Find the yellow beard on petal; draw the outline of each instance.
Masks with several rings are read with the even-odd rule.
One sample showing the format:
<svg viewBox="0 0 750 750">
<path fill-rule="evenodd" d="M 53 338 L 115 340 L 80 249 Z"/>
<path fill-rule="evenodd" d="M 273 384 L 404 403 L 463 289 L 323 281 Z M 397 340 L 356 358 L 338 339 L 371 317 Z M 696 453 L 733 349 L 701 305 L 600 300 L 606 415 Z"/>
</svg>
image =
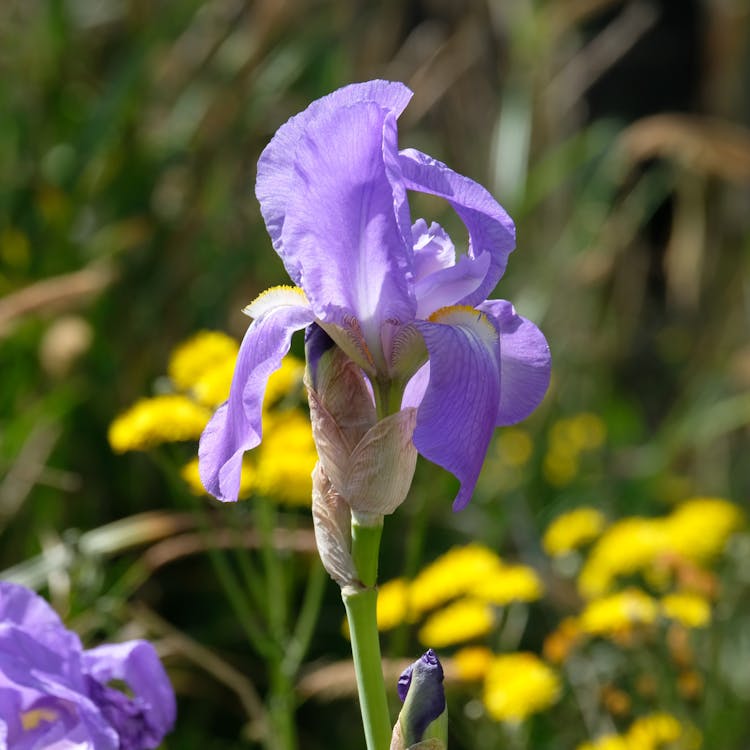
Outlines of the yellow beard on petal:
<svg viewBox="0 0 750 750">
<path fill-rule="evenodd" d="M 20 717 L 22 726 L 24 730 L 29 731 L 37 728 L 43 722 L 52 722 L 59 719 L 59 713 L 49 708 L 40 708 L 23 712 Z"/>
<path fill-rule="evenodd" d="M 301 288 L 289 285 L 279 285 L 270 288 L 264 291 L 259 295 L 248 305 L 244 308 L 242 312 L 250 317 L 254 318 L 258 317 L 269 309 L 285 305 L 295 306 L 306 305 L 310 305 L 304 292 Z"/>
<path fill-rule="evenodd" d="M 432 313 L 428 318 L 429 322 L 468 328 L 477 333 L 488 346 L 494 346 L 498 339 L 498 332 L 485 313 L 467 305 L 455 305 L 441 308 Z"/>
</svg>

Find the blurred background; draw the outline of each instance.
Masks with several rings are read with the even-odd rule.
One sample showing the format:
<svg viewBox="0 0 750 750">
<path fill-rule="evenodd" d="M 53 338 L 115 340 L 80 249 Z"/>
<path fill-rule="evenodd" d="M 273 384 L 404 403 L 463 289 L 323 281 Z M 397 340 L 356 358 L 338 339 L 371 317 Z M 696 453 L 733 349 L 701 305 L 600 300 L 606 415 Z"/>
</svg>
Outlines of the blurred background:
<svg viewBox="0 0 750 750">
<path fill-rule="evenodd" d="M 541 409 L 521 427 L 498 431 L 472 506 L 456 516 L 449 511 L 456 481 L 421 458 L 411 499 L 386 523 L 381 577 L 410 579 L 447 549 L 474 541 L 537 572 L 546 592 L 534 601 L 493 609 L 492 627 L 477 636 L 485 648 L 543 653 L 544 640 L 584 605 L 574 579 L 589 558 L 578 548 L 557 561 L 545 552 L 541 535 L 555 517 L 580 506 L 595 507 L 611 523 L 627 517 L 666 517 L 690 497 L 722 497 L 742 514 L 750 486 L 750 95 L 750 9 L 744 0 L 385 0 L 379 3 L 356 0 L 5 0 L 0 6 L 0 571 L 44 592 L 87 643 L 142 633 L 158 644 L 180 697 L 180 719 L 165 747 L 180 748 L 363 747 L 349 673 L 338 590 L 317 569 L 308 510 L 254 497 L 229 509 L 192 493 L 179 470 L 196 452 L 195 440 L 117 452 L 107 438 L 111 422 L 137 400 L 174 390 L 167 375 L 170 351 L 201 330 L 218 330 L 240 339 L 248 321 L 239 311 L 262 290 L 287 279 L 263 226 L 253 189 L 257 157 L 278 126 L 313 100 L 346 83 L 379 77 L 406 82 L 416 94 L 400 121 L 400 145 L 419 148 L 488 187 L 517 222 L 518 247 L 496 292 L 544 330 L 554 356 L 553 384 Z M 556 703 L 528 720 L 493 718 L 486 686 L 450 673 L 451 748 L 576 748 L 602 734 L 624 733 L 639 715 L 666 710 L 697 731 L 651 746 L 692 747 L 739 750 L 750 745 L 746 716 L 750 687 L 750 548 L 739 520 L 697 568 L 710 577 L 710 625 L 684 628 L 698 688 L 686 697 L 677 688 L 687 668 L 675 658 L 666 624 L 645 622 L 646 635 L 582 646 L 576 664 L 563 663 Z M 383 642 L 388 659 L 414 659 L 423 647 L 409 615 Z M 461 248 L 467 238 L 460 223 L 441 202 L 412 200 L 412 216 L 441 221 Z M 300 649 L 292 668 L 273 655 L 280 627 Z M 282 575 L 288 606 L 269 614 L 264 598 Z M 660 683 L 657 692 L 640 691 L 634 663 Z M 624 699 L 602 699 L 608 686 Z M 655 597 L 665 584 L 647 580 Z"/>
</svg>

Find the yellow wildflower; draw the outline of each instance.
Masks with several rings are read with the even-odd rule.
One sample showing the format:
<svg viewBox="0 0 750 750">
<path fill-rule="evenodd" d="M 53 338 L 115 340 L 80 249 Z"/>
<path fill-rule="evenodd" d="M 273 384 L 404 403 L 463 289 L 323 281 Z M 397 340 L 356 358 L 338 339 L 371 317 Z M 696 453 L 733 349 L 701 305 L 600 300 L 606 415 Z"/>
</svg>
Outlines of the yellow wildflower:
<svg viewBox="0 0 750 750">
<path fill-rule="evenodd" d="M 551 448 L 544 456 L 542 467 L 545 478 L 548 483 L 556 487 L 562 487 L 571 483 L 578 473 L 579 469 L 579 461 L 577 455 Z"/>
<path fill-rule="evenodd" d="M 606 522 L 604 515 L 593 507 L 580 507 L 560 515 L 552 521 L 545 531 L 542 541 L 545 551 L 552 556 L 562 556 L 582 546 L 595 539 L 604 529 Z"/>
<path fill-rule="evenodd" d="M 146 450 L 166 442 L 193 440 L 198 438 L 211 416 L 211 411 L 182 395 L 163 395 L 141 400 L 114 420 L 110 426 L 108 433 L 108 439 L 113 450 L 118 453 L 136 450 Z"/>
<path fill-rule="evenodd" d="M 493 652 L 489 648 L 478 646 L 469 646 L 458 650 L 453 657 L 453 665 L 458 680 L 468 682 L 474 682 L 483 679 L 487 673 L 494 656 Z"/>
<path fill-rule="evenodd" d="M 529 602 L 537 600 L 542 596 L 543 588 L 541 581 L 533 569 L 523 565 L 509 565 L 499 564 L 495 570 L 468 586 L 467 593 L 489 603 L 499 606 L 503 606 L 514 601 Z"/>
<path fill-rule="evenodd" d="M 610 590 L 614 581 L 618 575 L 631 575 L 642 570 L 661 554 L 667 546 L 668 533 L 665 523 L 662 519 L 651 519 L 639 517 L 630 517 L 617 522 L 604 531 L 591 550 L 581 571 L 578 581 L 579 590 L 583 596 L 589 598 L 603 595 Z"/>
<path fill-rule="evenodd" d="M 497 437 L 496 444 L 496 451 L 504 464 L 513 467 L 520 467 L 526 464 L 531 457 L 533 450 L 533 442 L 531 437 L 525 429 L 517 427 L 509 427 L 500 431 Z"/>
<path fill-rule="evenodd" d="M 228 398 L 235 367 L 235 358 L 228 358 L 212 366 L 195 379 L 190 392 L 199 402 L 212 408 L 216 408 Z"/>
<path fill-rule="evenodd" d="M 721 552 L 730 534 L 742 525 L 744 518 L 739 508 L 728 501 L 717 498 L 696 498 L 679 505 L 670 516 L 654 519 L 635 517 L 624 519 L 610 526 L 594 545 L 581 571 L 578 582 L 580 592 L 587 598 L 601 595 L 609 591 L 618 576 L 649 571 L 653 580 L 660 580 L 658 569 L 652 568 L 656 562 L 666 563 L 670 558 L 686 560 L 697 563 L 705 563 Z"/>
<path fill-rule="evenodd" d="M 184 391 L 189 391 L 207 371 L 228 361 L 234 363 L 239 349 L 236 340 L 222 333 L 213 331 L 201 331 L 178 346 L 171 355 L 168 366 L 168 375 L 177 388 Z"/>
<path fill-rule="evenodd" d="M 490 664 L 485 681 L 483 700 L 489 715 L 497 721 L 521 722 L 530 715 L 544 710 L 556 702 L 560 693 L 560 681 L 558 675 L 533 653 L 521 652 L 496 657 Z"/>
<path fill-rule="evenodd" d="M 497 570 L 501 564 L 500 559 L 491 549 L 478 544 L 470 544 L 462 547 L 454 547 L 424 568 L 412 582 L 410 593 L 411 603 L 416 613 L 427 611 L 465 593 L 478 581 Z"/>
<path fill-rule="evenodd" d="M 606 427 L 602 419 L 594 413 L 584 412 L 576 415 L 558 420 L 552 427 L 550 431 L 550 442 L 557 448 L 561 450 L 565 447 L 571 454 L 598 449 L 603 444 L 606 437 Z"/>
<path fill-rule="evenodd" d="M 743 514 L 735 504 L 721 498 L 695 498 L 682 503 L 667 520 L 668 549 L 691 560 L 698 562 L 708 561 L 722 551 L 729 536 L 743 524 Z"/>
<path fill-rule="evenodd" d="M 683 728 L 679 721 L 672 715 L 664 712 L 657 712 L 637 719 L 632 723 L 627 733 L 628 746 L 634 750 L 651 750 L 673 742 L 680 738 L 683 733 Z"/>
<path fill-rule="evenodd" d="M 288 356 L 283 359 L 280 367 L 272 373 L 268 381 L 265 393 L 263 408 L 268 409 L 287 396 L 301 387 L 304 373 L 304 362 L 292 356 Z"/>
<path fill-rule="evenodd" d="M 611 734 L 602 736 L 595 740 L 578 745 L 577 750 L 656 750 L 667 746 L 679 739 L 689 736 L 690 732 L 672 715 L 664 712 L 658 712 L 635 719 L 625 734 L 621 735 Z"/>
<path fill-rule="evenodd" d="M 571 417 L 571 437 L 575 445 L 581 450 L 586 450 L 590 451 L 595 450 L 602 446 L 606 438 L 606 426 L 603 420 L 596 414 L 588 412 L 584 412 Z"/>
<path fill-rule="evenodd" d="M 707 626 L 711 620 L 711 606 L 706 598 L 694 593 L 673 593 L 663 597 L 660 602 L 663 613 L 668 618 L 676 621 L 688 628 L 699 628 Z"/>
<path fill-rule="evenodd" d="M 635 626 L 655 623 L 658 613 L 657 603 L 643 591 L 633 588 L 629 588 L 619 593 L 593 600 L 587 604 L 579 617 L 579 624 L 582 631 L 590 635 L 610 635 L 628 631 Z"/>
<path fill-rule="evenodd" d="M 265 419 L 263 440 L 254 458 L 255 478 L 255 488 L 262 494 L 293 505 L 309 505 L 311 501 L 312 485 L 311 474 L 317 460 L 317 454 L 313 440 L 309 419 L 300 411 L 291 409 L 281 413 L 275 412 L 272 420 Z"/>
<path fill-rule="evenodd" d="M 587 412 L 558 420 L 550 429 L 548 450 L 543 461 L 543 472 L 548 482 L 555 486 L 563 486 L 570 483 L 579 471 L 579 462 L 581 453 L 599 448 L 606 438 L 606 428 L 602 419 L 597 415 Z"/>
<path fill-rule="evenodd" d="M 485 602 L 474 599 L 461 599 L 432 614 L 419 630 L 418 637 L 421 643 L 430 647 L 439 648 L 467 641 L 486 635 L 493 629 L 495 621 L 492 607 Z"/>
<path fill-rule="evenodd" d="M 394 628 L 403 623 L 407 620 L 409 611 L 409 585 L 405 578 L 396 578 L 378 586 L 377 611 L 377 622 L 379 631 L 386 631 Z"/>
<path fill-rule="evenodd" d="M 608 734 L 599 737 L 593 741 L 580 744 L 576 747 L 576 750 L 634 750 L 628 742 L 627 737 L 617 734 Z M 647 750 L 645 748 L 641 750 Z"/>
</svg>

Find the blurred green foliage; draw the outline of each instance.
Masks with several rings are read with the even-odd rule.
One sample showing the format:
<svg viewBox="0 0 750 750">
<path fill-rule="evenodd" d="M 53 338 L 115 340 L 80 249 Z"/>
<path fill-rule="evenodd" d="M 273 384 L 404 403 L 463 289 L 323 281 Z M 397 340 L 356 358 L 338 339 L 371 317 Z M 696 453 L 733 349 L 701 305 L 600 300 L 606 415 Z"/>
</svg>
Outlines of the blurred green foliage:
<svg viewBox="0 0 750 750">
<path fill-rule="evenodd" d="M 749 14 L 743 2 L 667 3 L 565 0 L 356 1 L 338 0 L 176 0 L 6 0 L 0 10 L 0 568 L 9 568 L 46 550 L 67 550 L 65 559 L 33 573 L 61 611 L 91 642 L 136 628 L 160 639 L 181 698 L 181 717 L 170 748 L 246 747 L 240 731 L 270 688 L 262 657 L 250 650 L 216 575 L 225 563 L 241 578 L 241 556 L 211 565 L 212 532 L 251 533 L 259 521 L 253 507 L 219 508 L 191 497 L 175 473 L 195 446 L 172 446 L 151 454 L 112 455 L 105 434 L 114 416 L 138 397 L 162 391 L 168 351 L 202 327 L 243 334 L 242 307 L 261 290 L 286 278 L 265 232 L 252 191 L 256 158 L 278 125 L 319 96 L 350 81 L 378 77 L 404 80 L 416 94 L 401 123 L 401 144 L 420 147 L 489 187 L 517 221 L 519 246 L 498 291 L 546 332 L 554 357 L 554 381 L 543 408 L 525 424 L 534 450 L 512 479 L 489 467 L 468 510 L 451 515 L 452 477 L 423 462 L 411 498 L 386 525 L 383 578 L 415 574 L 421 564 L 456 543 L 476 539 L 534 566 L 540 559 L 540 531 L 559 511 L 588 502 L 614 514 L 656 514 L 692 494 L 712 494 L 747 502 L 750 353 L 747 336 L 750 251 Z M 607 448 L 583 458 L 568 482 L 553 482 L 543 468 L 550 428 L 561 419 L 581 411 L 598 413 L 607 427 Z M 311 697 L 297 709 L 300 747 L 359 746 L 358 713 L 352 700 L 328 702 Z M 742 697 L 724 684 L 722 697 L 702 707 L 702 726 L 714 750 L 739 750 L 749 743 Z M 310 661 L 345 658 L 336 590 L 329 586 L 310 648 Z M 152 571 L 140 556 L 155 539 L 175 537 L 186 529 L 203 529 L 202 546 Z M 726 612 L 716 634 L 728 664 L 748 664 L 748 612 Z M 100 538 L 92 531 L 144 511 L 169 511 L 166 527 Z M 283 552 L 291 607 L 297 607 L 313 561 L 309 552 Z M 440 202 L 414 200 L 412 215 L 438 219 L 459 238 L 458 223 Z M 554 718 L 546 717 L 529 738 L 503 738 L 538 748 L 557 747 Z M 306 513 L 279 511 L 272 522 L 287 530 L 309 530 Z M 538 650 L 543 629 L 532 611 L 524 646 Z M 389 657 L 411 657 L 416 643 L 395 639 Z M 454 747 L 473 747 L 463 719 Z"/>
</svg>

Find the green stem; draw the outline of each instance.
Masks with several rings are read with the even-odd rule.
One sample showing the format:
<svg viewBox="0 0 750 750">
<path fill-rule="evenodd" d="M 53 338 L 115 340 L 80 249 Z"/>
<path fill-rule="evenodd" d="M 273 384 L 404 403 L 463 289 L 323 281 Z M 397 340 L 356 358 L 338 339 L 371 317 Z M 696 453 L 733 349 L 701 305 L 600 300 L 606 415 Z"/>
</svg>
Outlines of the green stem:
<svg viewBox="0 0 750 750">
<path fill-rule="evenodd" d="M 294 687 L 290 676 L 284 668 L 283 659 L 271 664 L 270 685 L 270 694 L 267 700 L 268 704 L 270 731 L 265 744 L 272 750 L 295 750 L 298 746 L 294 715 L 296 710 L 296 703 L 294 695 Z"/>
<path fill-rule="evenodd" d="M 383 676 L 379 637 L 376 618 L 377 592 L 376 587 L 379 545 L 382 532 L 382 522 L 375 526 L 361 526 L 354 521 L 352 525 L 352 555 L 362 588 L 342 591 L 342 596 L 347 614 L 362 717 L 368 750 L 388 750 L 390 745 L 391 725 Z"/>
<path fill-rule="evenodd" d="M 307 651 L 319 616 L 327 579 L 325 570 L 317 560 L 313 559 L 303 600 L 292 636 L 287 646 L 283 664 L 286 673 L 296 675 Z"/>
<path fill-rule="evenodd" d="M 274 534 L 278 520 L 278 515 L 271 499 L 258 497 L 255 506 L 257 523 L 261 534 L 261 553 L 265 575 L 268 627 L 277 648 L 273 651 L 273 658 L 268 660 L 270 675 L 268 706 L 271 731 L 267 745 L 273 750 L 296 750 L 298 744 L 294 716 L 296 709 L 293 680 L 294 675 L 287 670 L 285 658 L 289 637 L 287 598 L 287 581 L 283 564 L 274 545 Z"/>
</svg>

